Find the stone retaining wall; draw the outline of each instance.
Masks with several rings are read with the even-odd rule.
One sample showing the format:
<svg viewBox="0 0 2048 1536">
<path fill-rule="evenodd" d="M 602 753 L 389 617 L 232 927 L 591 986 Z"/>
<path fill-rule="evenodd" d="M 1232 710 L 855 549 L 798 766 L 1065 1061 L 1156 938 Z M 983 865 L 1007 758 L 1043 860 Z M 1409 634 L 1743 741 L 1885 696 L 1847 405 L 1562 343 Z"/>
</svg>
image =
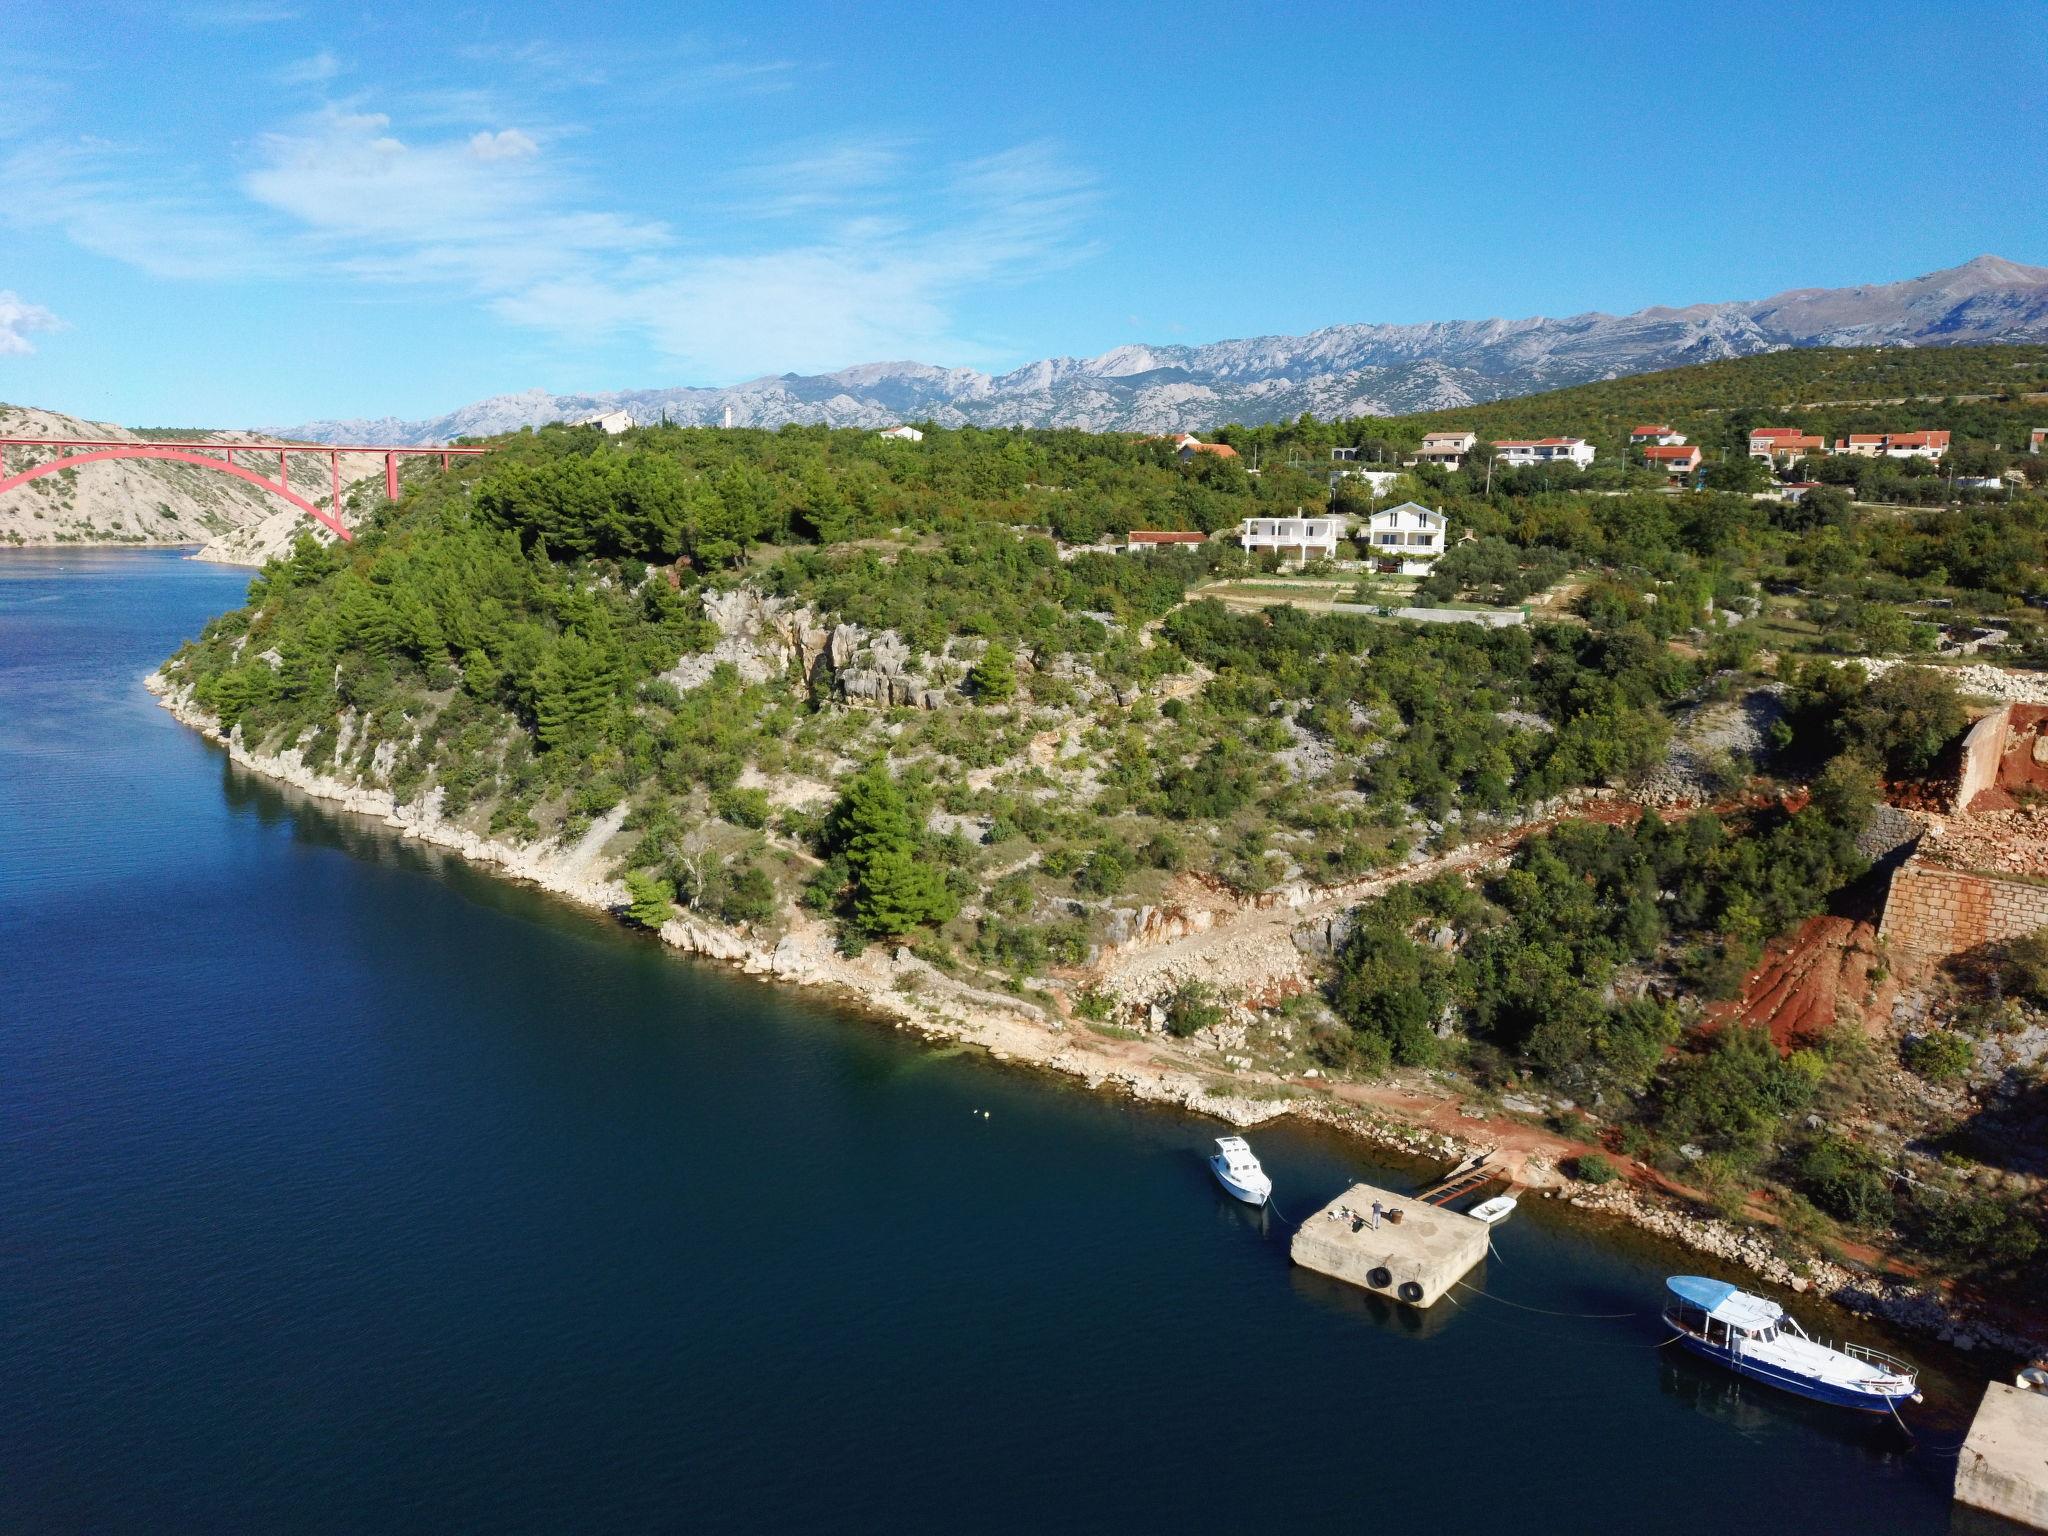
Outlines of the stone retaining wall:
<svg viewBox="0 0 2048 1536">
<path fill-rule="evenodd" d="M 1951 814 L 1964 814 L 1979 793 L 1997 783 L 2012 712 L 2012 706 L 2009 702 L 1978 720 L 1964 736 L 1957 789 L 1950 810 Z"/>
<path fill-rule="evenodd" d="M 1936 867 L 1911 857 L 1893 874 L 1879 933 L 1893 948 L 1918 959 L 1937 959 L 2026 935 L 2048 926 L 2048 885 Z"/>
</svg>

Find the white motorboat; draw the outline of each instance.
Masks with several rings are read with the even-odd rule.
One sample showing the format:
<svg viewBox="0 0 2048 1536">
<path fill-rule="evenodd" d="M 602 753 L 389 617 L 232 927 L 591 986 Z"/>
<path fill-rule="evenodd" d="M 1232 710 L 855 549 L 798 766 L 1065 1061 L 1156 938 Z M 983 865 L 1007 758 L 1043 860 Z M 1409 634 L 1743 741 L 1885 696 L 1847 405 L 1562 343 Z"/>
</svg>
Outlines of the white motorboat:
<svg viewBox="0 0 2048 1536">
<path fill-rule="evenodd" d="M 1466 1213 L 1471 1217 L 1489 1225 L 1497 1224 L 1509 1217 L 1517 1206 L 1517 1199 L 1508 1195 L 1500 1195 L 1481 1202 Z"/>
<path fill-rule="evenodd" d="M 1273 1184 L 1243 1137 L 1229 1136 L 1216 1139 L 1217 1153 L 1209 1157 L 1209 1164 L 1219 1183 L 1235 1198 L 1255 1206 L 1265 1206 L 1270 1196 Z"/>
<path fill-rule="evenodd" d="M 1774 1302 L 1737 1290 L 1732 1284 L 1704 1277 L 1669 1277 L 1663 1319 L 1677 1329 L 1676 1341 L 1694 1353 L 1726 1365 L 1738 1373 L 1815 1400 L 1872 1412 L 1894 1412 L 1899 1403 L 1921 1401 L 1913 1366 L 1863 1345 L 1845 1344 L 1838 1348 L 1811 1338 Z"/>
</svg>

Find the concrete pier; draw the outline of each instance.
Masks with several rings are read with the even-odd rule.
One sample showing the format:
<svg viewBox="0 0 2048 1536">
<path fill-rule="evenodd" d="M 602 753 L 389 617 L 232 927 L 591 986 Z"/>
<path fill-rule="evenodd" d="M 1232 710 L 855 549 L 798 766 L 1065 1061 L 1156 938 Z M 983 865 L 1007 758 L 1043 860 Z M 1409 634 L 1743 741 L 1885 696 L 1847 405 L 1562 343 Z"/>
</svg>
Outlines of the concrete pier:
<svg viewBox="0 0 2048 1536">
<path fill-rule="evenodd" d="M 2048 1393 L 2025 1390 L 2005 1382 L 1989 1383 L 1957 1463 L 1954 1494 L 1957 1501 L 2039 1530 L 2048 1531 Z"/>
<path fill-rule="evenodd" d="M 1419 1308 L 1429 1308 L 1486 1256 L 1487 1224 L 1366 1184 L 1356 1184 L 1305 1222 L 1293 1237 L 1289 1253 L 1294 1263 Z M 1375 1202 L 1381 1210 L 1376 1230 L 1371 1220 Z"/>
</svg>

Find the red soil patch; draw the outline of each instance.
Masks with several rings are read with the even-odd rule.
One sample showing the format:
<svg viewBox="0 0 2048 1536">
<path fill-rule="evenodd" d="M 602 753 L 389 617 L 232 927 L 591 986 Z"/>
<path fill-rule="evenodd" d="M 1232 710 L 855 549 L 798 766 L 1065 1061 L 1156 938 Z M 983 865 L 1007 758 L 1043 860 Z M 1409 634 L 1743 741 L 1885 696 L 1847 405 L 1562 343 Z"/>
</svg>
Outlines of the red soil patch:
<svg viewBox="0 0 2048 1536">
<path fill-rule="evenodd" d="M 1880 966 L 1873 924 L 1835 915 L 1810 918 L 1788 935 L 1771 942 L 1740 998 L 1716 1006 L 1708 1012 L 1709 1029 L 1735 1020 L 1747 1025 L 1768 1027 L 1781 1051 L 1812 1043 L 1842 1018 L 1852 1018 L 1868 1027 L 1869 1016 L 1885 1017 L 1890 997 L 1882 995 L 1866 1005 L 1872 994 L 1872 973 Z M 1877 985 L 1882 994 L 1896 989 L 1890 981 Z"/>
</svg>

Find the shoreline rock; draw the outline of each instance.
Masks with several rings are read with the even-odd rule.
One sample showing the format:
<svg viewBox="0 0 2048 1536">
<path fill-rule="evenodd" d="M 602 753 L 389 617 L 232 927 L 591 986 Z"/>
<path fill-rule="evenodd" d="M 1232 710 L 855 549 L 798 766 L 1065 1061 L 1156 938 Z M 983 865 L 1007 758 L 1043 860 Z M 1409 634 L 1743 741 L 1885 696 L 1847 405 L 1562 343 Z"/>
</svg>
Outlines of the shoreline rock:
<svg viewBox="0 0 2048 1536">
<path fill-rule="evenodd" d="M 688 954 L 733 965 L 744 974 L 824 991 L 898 1027 L 916 1029 L 928 1039 L 981 1045 L 998 1061 L 1039 1067 L 1142 1103 L 1177 1107 L 1246 1128 L 1289 1114 L 1399 1154 L 1462 1159 L 1487 1148 L 1486 1144 L 1339 1102 L 1305 1081 L 1273 1094 L 1219 1091 L 1211 1074 L 1130 1063 L 1073 1031 L 1037 1004 L 969 986 L 904 950 L 871 949 L 861 957 L 840 956 L 826 925 L 797 913 L 790 931 L 771 942 L 690 914 L 672 919 L 658 931 L 661 941 Z M 1742 1268 L 1767 1283 L 1823 1296 L 1850 1310 L 1966 1350 L 1981 1345 L 2026 1357 L 2048 1352 L 2048 1336 L 2015 1333 L 1932 1287 L 1861 1273 L 1814 1256 L 1799 1270 L 1775 1252 L 1760 1232 L 1684 1211 L 1625 1182 L 1598 1189 L 1566 1183 L 1549 1191 L 1577 1210 L 1612 1219 Z M 375 818 L 391 829 L 548 890 L 581 906 L 616 914 L 629 899 L 622 883 L 597 874 L 604 847 L 624 819 L 623 805 L 600 819 L 570 848 L 524 848 L 484 837 L 442 818 L 438 789 L 405 806 L 388 791 L 351 786 L 307 768 L 297 748 L 276 754 L 257 752 L 194 704 L 188 692 L 157 671 L 143 683 L 173 717 L 224 749 L 238 766 L 345 810 Z"/>
</svg>

